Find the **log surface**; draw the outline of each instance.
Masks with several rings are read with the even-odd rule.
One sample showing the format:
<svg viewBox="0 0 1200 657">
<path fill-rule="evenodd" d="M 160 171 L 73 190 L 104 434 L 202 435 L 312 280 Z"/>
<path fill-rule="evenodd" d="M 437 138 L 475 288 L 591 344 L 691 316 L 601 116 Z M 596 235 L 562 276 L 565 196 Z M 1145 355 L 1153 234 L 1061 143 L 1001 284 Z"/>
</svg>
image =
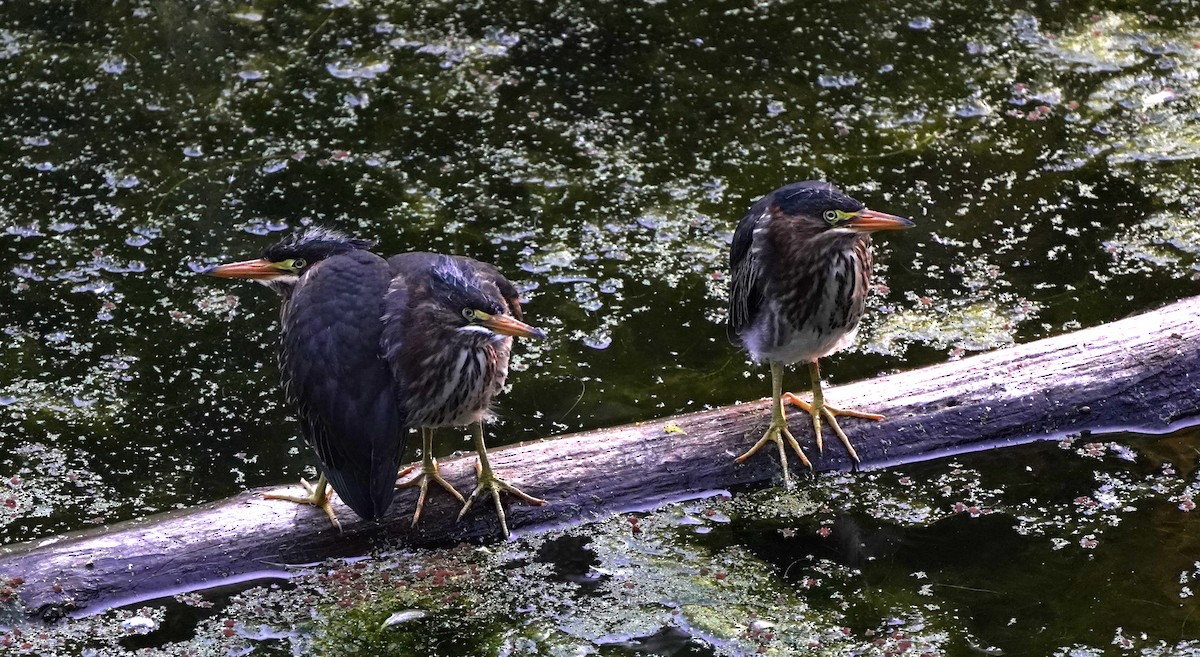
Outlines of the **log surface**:
<svg viewBox="0 0 1200 657">
<path fill-rule="evenodd" d="M 841 406 L 884 413 L 883 421 L 842 420 L 867 468 L 1080 433 L 1128 430 L 1160 433 L 1194 422 L 1200 412 L 1200 297 L 1112 323 L 921 369 L 828 388 L 826 397 Z M 13 594 L 26 611 L 50 620 L 66 613 L 90 613 L 116 605 L 283 572 L 287 565 L 362 554 L 386 540 L 420 546 L 497 537 L 499 527 L 489 501 L 480 502 L 462 522 L 454 522 L 458 506 L 438 489 L 432 491 L 419 528 L 409 528 L 416 491 L 401 490 L 388 517 L 379 522 L 358 521 L 347 507 L 334 503 L 346 531 L 339 535 L 316 508 L 263 499 L 258 489 L 203 506 L 0 549 L 0 577 L 23 579 Z M 762 434 L 769 419 L 766 400 L 511 446 L 492 451 L 495 470 L 527 492 L 548 501 L 542 508 L 506 501 L 510 526 L 517 532 L 579 522 L 778 477 L 777 453 L 772 446 L 740 466 L 732 460 Z M 816 455 L 808 416 L 792 411 L 790 425 L 818 470 L 850 468 L 849 459 L 827 429 L 825 455 Z M 463 492 L 474 488 L 473 456 L 440 460 L 443 474 Z M 791 470 L 802 471 L 793 456 Z"/>
</svg>

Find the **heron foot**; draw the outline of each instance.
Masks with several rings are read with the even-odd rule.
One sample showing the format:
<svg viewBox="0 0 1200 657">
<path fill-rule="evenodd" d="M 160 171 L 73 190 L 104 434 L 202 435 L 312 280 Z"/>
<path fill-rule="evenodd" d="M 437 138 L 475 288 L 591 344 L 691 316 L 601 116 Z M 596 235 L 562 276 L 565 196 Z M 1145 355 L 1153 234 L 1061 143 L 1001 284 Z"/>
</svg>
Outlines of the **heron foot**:
<svg viewBox="0 0 1200 657">
<path fill-rule="evenodd" d="M 281 500 L 316 506 L 323 510 L 335 528 L 341 533 L 342 528 L 332 509 L 331 500 L 332 487 L 328 483 L 326 478 L 322 473 L 315 485 L 302 478 L 300 482 L 307 492 L 308 496 L 299 496 L 271 493 L 264 493 L 262 498 Z"/>
<path fill-rule="evenodd" d="M 431 458 L 423 460 L 420 473 L 408 481 L 403 482 L 397 481 L 396 490 L 413 487 L 419 487 L 419 495 L 411 525 L 413 528 L 417 525 L 427 497 L 428 487 L 431 481 L 438 484 L 458 500 L 460 504 L 465 503 L 464 497 L 446 480 L 441 476 L 436 459 Z M 406 468 L 398 474 L 398 479 L 408 475 L 416 469 L 415 465 Z"/>
<path fill-rule="evenodd" d="M 766 432 L 751 448 L 735 459 L 735 463 L 742 463 L 754 455 L 765 445 L 769 442 L 775 442 L 778 448 L 785 488 L 791 489 L 792 484 L 788 471 L 788 461 L 785 445 L 792 448 L 799 458 L 801 462 L 811 470 L 812 465 L 796 440 L 790 432 L 786 422 L 786 418 L 782 416 L 774 417 Z"/>
<path fill-rule="evenodd" d="M 860 461 L 859 456 L 836 420 L 837 416 L 851 417 L 879 421 L 884 419 L 883 415 L 858 411 L 841 409 L 828 405 L 821 399 L 814 399 L 813 403 L 806 402 L 793 393 L 787 392 L 782 395 L 783 401 L 796 406 L 808 412 L 812 418 L 818 451 L 823 453 L 822 426 L 822 416 L 828 422 L 856 465 Z M 814 408 L 818 409 L 815 413 Z"/>
<path fill-rule="evenodd" d="M 538 506 L 544 505 L 545 501 L 527 494 L 494 474 L 490 467 L 485 467 L 477 460 L 476 467 L 478 480 L 476 488 L 467 499 L 459 514 L 458 519 L 461 520 L 479 496 L 485 492 L 489 492 L 495 504 L 496 510 L 504 537 L 508 538 L 510 534 L 507 524 L 506 516 L 501 502 L 500 493 L 507 492 L 530 504 Z"/>
</svg>

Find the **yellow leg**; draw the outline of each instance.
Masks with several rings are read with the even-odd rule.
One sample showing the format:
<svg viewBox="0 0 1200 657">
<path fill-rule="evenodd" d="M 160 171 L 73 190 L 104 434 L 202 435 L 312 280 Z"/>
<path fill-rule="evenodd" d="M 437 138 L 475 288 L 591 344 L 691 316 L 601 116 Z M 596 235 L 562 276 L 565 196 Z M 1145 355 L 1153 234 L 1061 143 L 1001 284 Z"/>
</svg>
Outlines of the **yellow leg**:
<svg viewBox="0 0 1200 657">
<path fill-rule="evenodd" d="M 884 415 L 835 408 L 825 403 L 821 386 L 818 362 L 812 361 L 808 367 L 812 383 L 813 400 L 811 404 L 802 400 L 792 392 L 784 393 L 783 398 L 786 402 L 799 407 L 808 412 L 812 418 L 818 451 L 823 453 L 822 424 L 822 416 L 826 419 L 840 440 L 855 463 L 860 461 L 856 451 L 839 425 L 836 419 L 837 415 L 878 421 L 884 419 Z"/>
<path fill-rule="evenodd" d="M 792 486 L 788 471 L 788 462 L 785 443 L 792 448 L 804 465 L 811 469 L 812 465 L 797 442 L 788 429 L 782 403 L 782 387 L 783 367 L 780 363 L 770 362 L 772 381 L 772 420 L 766 432 L 753 447 L 735 459 L 736 463 L 742 463 L 752 456 L 768 442 L 775 442 L 778 446 L 785 489 Z"/>
<path fill-rule="evenodd" d="M 315 485 L 301 478 L 301 483 L 308 493 L 308 496 L 298 496 L 270 493 L 263 494 L 263 499 L 275 499 L 316 506 L 322 509 L 340 533 L 342 528 L 333 511 L 330 500 L 330 494 L 332 490 L 325 475 L 321 474 Z"/>
<path fill-rule="evenodd" d="M 463 517 L 481 493 L 485 491 L 490 492 L 495 504 L 503 535 L 506 539 L 510 534 L 500 497 L 500 492 L 508 492 L 533 505 L 544 505 L 545 501 L 529 495 L 495 475 L 490 465 L 483 436 L 482 424 L 477 422 L 472 425 L 474 441 L 478 457 L 476 465 L 478 483 L 475 489 L 467 499 L 459 514 L 459 520 Z"/>
<path fill-rule="evenodd" d="M 417 525 L 427 497 L 428 487 L 430 481 L 437 483 L 455 497 L 460 503 L 464 503 L 464 497 L 447 481 L 441 477 L 436 460 L 433 456 L 432 446 L 434 433 L 433 429 L 422 427 L 421 431 L 423 443 L 421 473 L 409 481 L 395 484 L 397 489 L 419 486 L 419 495 L 412 521 L 413 528 Z M 398 478 L 405 476 L 414 470 L 416 466 L 410 466 L 398 473 Z"/>
</svg>

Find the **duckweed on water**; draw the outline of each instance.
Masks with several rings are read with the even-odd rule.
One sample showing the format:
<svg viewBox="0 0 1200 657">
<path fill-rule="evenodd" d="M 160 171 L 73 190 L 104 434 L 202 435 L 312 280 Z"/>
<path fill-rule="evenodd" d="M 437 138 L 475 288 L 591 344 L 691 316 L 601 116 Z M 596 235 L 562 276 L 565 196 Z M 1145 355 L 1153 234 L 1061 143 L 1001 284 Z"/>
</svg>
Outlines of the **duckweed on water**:
<svg viewBox="0 0 1200 657">
<path fill-rule="evenodd" d="M 434 248 L 494 261 L 520 283 L 529 317 L 552 333 L 544 343 L 521 345 L 495 437 L 503 442 L 636 421 L 761 395 L 744 381 L 751 369 L 723 337 L 724 260 L 732 227 L 754 198 L 790 179 L 828 178 L 878 209 L 913 216 L 919 228 L 877 245 L 878 275 L 857 351 L 831 359 L 824 372 L 842 382 L 1111 320 L 1200 291 L 1200 235 L 1196 232 L 1200 26 L 1186 4 L 929 2 L 916 7 L 854 1 L 574 4 L 336 2 L 316 6 L 142 3 L 5 7 L 0 39 L 4 179 L 0 249 L 0 535 L 9 543 L 223 497 L 248 487 L 291 481 L 312 461 L 275 386 L 276 300 L 259 290 L 200 279 L 205 264 L 251 256 L 282 233 L 314 221 L 381 238 L 381 252 Z M 491 548 L 393 554 L 300 576 L 286 586 L 109 613 L 49 631 L 5 635 L 9 651 L 108 654 L 145 647 L 147 654 L 648 654 L 991 654 L 1194 654 L 1196 565 L 1193 456 L 1180 441 L 1081 441 L 856 477 L 819 477 L 798 495 L 766 493 L 676 507 Z"/>
<path fill-rule="evenodd" d="M 1192 433 L 1161 439 L 1122 437 L 1070 439 L 877 472 L 819 475 L 792 492 L 770 489 L 666 506 L 656 512 L 615 517 L 597 524 L 540 534 L 493 546 L 379 553 L 369 559 L 331 562 L 299 574 L 287 584 L 252 588 L 226 599 L 194 594 L 178 596 L 174 603 L 119 610 L 52 628 L 0 635 L 17 654 L 42 654 L 51 646 L 91 655 L 112 655 L 137 646 L 145 655 L 497 655 L 806 655 L 1119 654 L 1158 656 L 1200 654 L 1200 645 L 1187 629 L 1200 604 L 1200 517 L 1192 513 L 1200 485 Z M 1039 596 L 1046 585 L 1065 587 L 1071 596 Z M 1130 613 L 1138 603 L 1158 607 L 1155 615 Z M 1031 498 L 1027 492 L 1035 481 L 1043 492 Z"/>
<path fill-rule="evenodd" d="M 451 4 L 335 3 L 318 6 L 62 8 L 52 22 L 37 10 L 6 6 L 0 56 L 12 71 L 0 84 L 10 101 L 0 113 L 0 159 L 9 164 L 0 211 L 0 248 L 9 258 L 0 292 L 0 434 L 10 447 L 35 443 L 90 463 L 90 475 L 114 491 L 111 519 L 220 498 L 245 487 L 291 481 L 311 462 L 273 382 L 277 302 L 260 290 L 200 278 L 204 265 L 253 255 L 283 232 L 314 221 L 382 239 L 380 251 L 450 250 L 495 262 L 521 284 L 528 315 L 552 334 L 544 343 L 518 349 L 511 392 L 503 398 L 497 441 L 515 441 L 720 405 L 762 394 L 740 384 L 747 364 L 722 335 L 726 248 L 733 226 L 752 199 L 790 179 L 828 178 L 882 210 L 913 216 L 920 228 L 877 245 L 877 277 L 858 352 L 831 359 L 824 371 L 838 382 L 1110 320 L 1197 291 L 1194 222 L 1197 26 L 1193 16 L 1169 7 L 934 2 L 918 9 L 852 2 L 575 6 L 479 2 Z M 48 522 L 11 523 L 0 530 L 10 540 L 34 539 L 81 526 L 65 509 Z M 0 469 L 8 477 L 30 467 L 6 448 Z M 861 39 L 863 25 L 876 26 L 876 39 Z"/>
<path fill-rule="evenodd" d="M 1117 273 L 1130 273 L 1155 269 L 1170 272 L 1172 276 L 1196 278 L 1200 277 L 1200 218 L 1193 211 L 1179 215 L 1162 213 L 1151 216 L 1141 223 L 1124 231 L 1107 245 L 1114 258 L 1113 270 Z"/>
</svg>

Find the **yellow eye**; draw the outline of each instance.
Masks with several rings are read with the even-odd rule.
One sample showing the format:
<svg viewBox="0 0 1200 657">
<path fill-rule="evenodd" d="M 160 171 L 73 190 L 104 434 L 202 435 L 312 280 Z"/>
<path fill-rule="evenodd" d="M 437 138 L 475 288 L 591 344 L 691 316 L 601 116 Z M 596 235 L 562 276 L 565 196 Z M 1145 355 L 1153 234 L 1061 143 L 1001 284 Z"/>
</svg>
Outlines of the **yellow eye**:
<svg viewBox="0 0 1200 657">
<path fill-rule="evenodd" d="M 835 209 L 827 209 L 822 214 L 823 218 L 831 225 L 835 226 L 856 216 L 856 213 L 843 211 Z"/>
<path fill-rule="evenodd" d="M 300 270 L 306 266 L 306 260 L 299 258 L 285 260 L 281 263 L 285 269 L 295 272 Z"/>
</svg>

